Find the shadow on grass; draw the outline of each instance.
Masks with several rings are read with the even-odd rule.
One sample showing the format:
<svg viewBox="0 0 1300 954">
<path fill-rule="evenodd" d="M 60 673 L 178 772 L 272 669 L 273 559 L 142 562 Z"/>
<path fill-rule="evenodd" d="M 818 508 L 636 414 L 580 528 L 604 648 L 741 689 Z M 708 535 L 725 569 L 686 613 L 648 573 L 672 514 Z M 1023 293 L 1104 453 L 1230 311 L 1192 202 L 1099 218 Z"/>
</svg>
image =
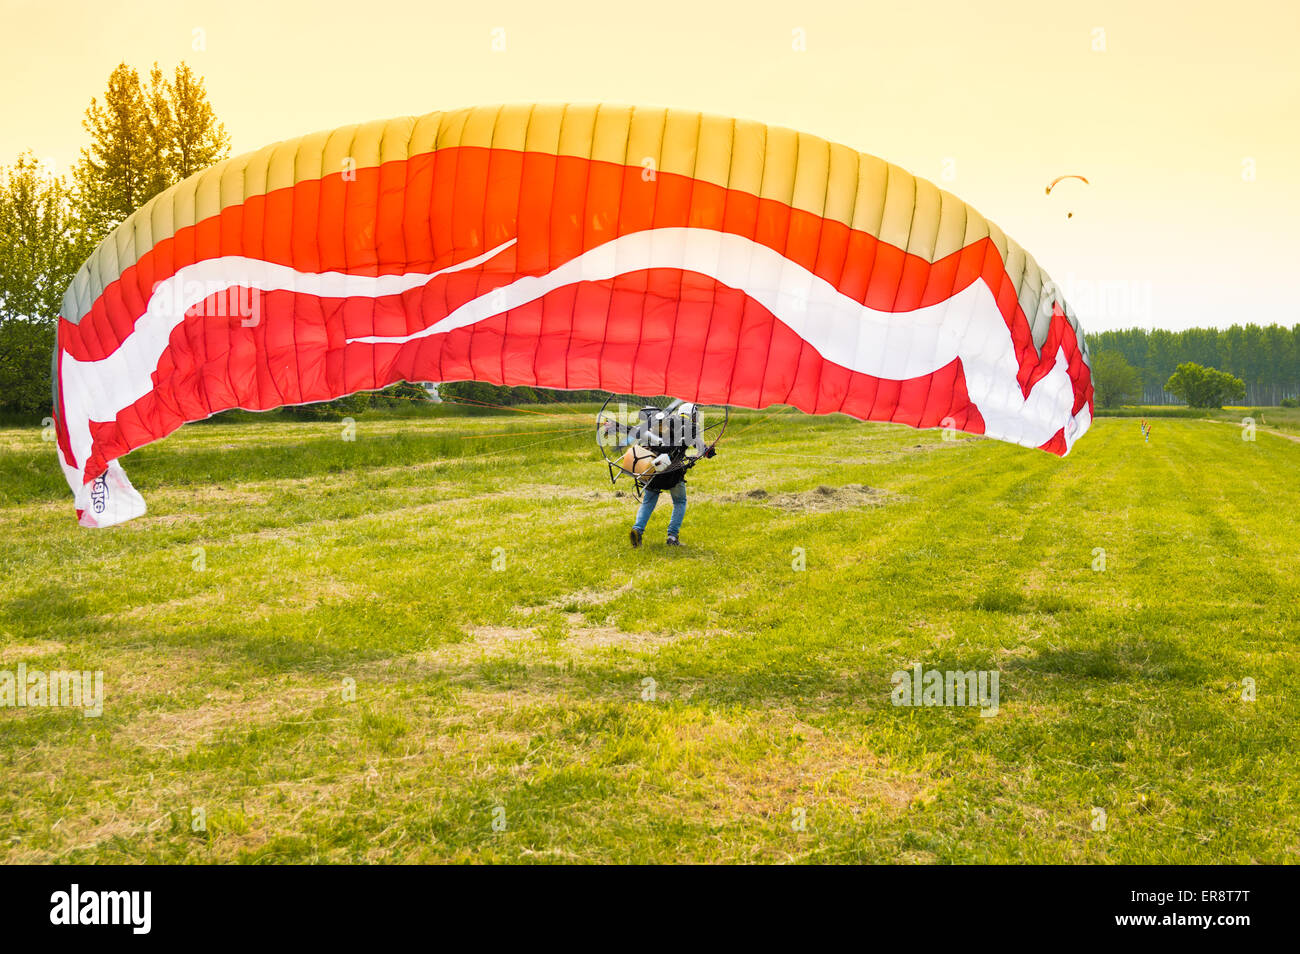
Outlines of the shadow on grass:
<svg viewBox="0 0 1300 954">
<path fill-rule="evenodd" d="M 60 470 L 52 445 L 38 443 L 39 450 L 23 451 L 0 454 L 0 506 L 10 506 L 36 502 L 57 500 L 66 497 L 70 500 L 69 488 Z"/>
<path fill-rule="evenodd" d="M 65 640 L 71 637 L 81 637 L 105 632 L 105 626 L 95 615 L 89 603 L 77 592 L 62 586 L 45 585 L 28 590 L 0 605 L 0 618 L 5 620 L 7 626 L 12 626 L 19 640 L 50 639 Z"/>
<path fill-rule="evenodd" d="M 193 447 L 177 452 L 163 444 L 149 446 L 134 452 L 122 461 L 142 485 L 202 486 L 225 481 L 243 481 L 263 479 L 302 479 L 325 475 L 398 468 L 435 461 L 457 461 L 501 451 L 503 445 L 489 437 L 474 435 L 472 423 L 467 422 L 468 433 L 427 433 L 415 430 L 367 438 L 363 435 L 355 440 L 341 440 L 341 426 L 323 424 L 320 436 L 296 441 L 275 440 L 275 453 L 268 453 L 265 443 L 251 443 L 227 448 Z M 525 442 L 532 436 L 528 429 L 521 427 L 518 437 Z M 552 446 L 564 449 L 568 441 Z"/>
<path fill-rule="evenodd" d="M 1045 592 L 1028 596 L 1022 592 L 999 584 L 986 589 L 978 595 L 971 604 L 972 609 L 991 613 L 1022 614 L 1038 612 L 1052 615 L 1069 612 L 1078 609 L 1077 605 L 1059 594 Z"/>
<path fill-rule="evenodd" d="M 1081 647 L 1046 650 L 1029 657 L 1014 659 L 1004 664 L 1006 669 L 1116 682 L 1177 682 L 1193 684 L 1206 682 L 1211 675 L 1205 662 L 1188 652 L 1175 642 L 1160 637 L 1124 641 L 1100 647 Z"/>
</svg>

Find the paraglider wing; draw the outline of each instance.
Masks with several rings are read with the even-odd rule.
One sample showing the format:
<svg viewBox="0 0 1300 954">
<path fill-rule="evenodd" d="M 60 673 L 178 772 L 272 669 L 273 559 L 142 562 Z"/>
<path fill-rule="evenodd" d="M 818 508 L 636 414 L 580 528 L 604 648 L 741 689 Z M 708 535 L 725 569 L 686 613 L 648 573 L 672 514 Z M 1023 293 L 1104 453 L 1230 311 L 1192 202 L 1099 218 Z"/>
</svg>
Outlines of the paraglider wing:
<svg viewBox="0 0 1300 954">
<path fill-rule="evenodd" d="M 1055 178 L 1046 188 L 1046 194 L 1050 195 L 1053 189 L 1062 181 L 1066 179 L 1076 179 L 1086 184 L 1090 184 L 1088 179 L 1080 175 L 1063 175 Z"/>
<path fill-rule="evenodd" d="M 762 407 L 777 404 L 925 427 L 952 427 L 1064 455 L 1091 422 L 1092 389 L 1086 349 L 1076 317 L 1042 269 L 998 228 L 958 199 L 876 158 L 802 133 L 690 112 L 628 106 L 487 106 L 349 127 L 288 141 L 214 166 L 157 196 L 114 231 L 83 266 L 63 299 L 54 363 L 58 451 L 83 525 L 105 527 L 145 512 L 117 459 L 189 422 L 232 407 L 258 409 L 325 400 L 406 380 L 460 380 L 678 397 L 699 404 Z"/>
</svg>

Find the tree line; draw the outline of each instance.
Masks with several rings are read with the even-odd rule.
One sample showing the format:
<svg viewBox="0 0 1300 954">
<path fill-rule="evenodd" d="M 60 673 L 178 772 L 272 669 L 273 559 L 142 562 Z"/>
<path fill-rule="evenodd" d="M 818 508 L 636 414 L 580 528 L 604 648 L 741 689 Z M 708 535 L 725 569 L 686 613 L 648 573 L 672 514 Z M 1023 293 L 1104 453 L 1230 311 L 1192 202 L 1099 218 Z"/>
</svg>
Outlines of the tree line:
<svg viewBox="0 0 1300 954">
<path fill-rule="evenodd" d="M 448 402 L 485 406 L 513 406 L 525 404 L 542 404 L 568 402 L 602 402 L 609 396 L 605 391 L 583 390 L 566 391 L 540 387 L 522 386 L 509 387 L 474 381 L 439 383 L 437 390 L 440 397 Z"/>
<path fill-rule="evenodd" d="M 1132 329 L 1088 334 L 1087 339 L 1095 367 L 1104 354 L 1116 354 L 1135 369 L 1140 379 L 1139 393 L 1130 403 L 1162 405 L 1184 403 L 1184 399 L 1165 388 L 1180 366 L 1191 363 L 1225 372 L 1241 379 L 1245 387 L 1244 402 L 1252 406 L 1277 405 L 1300 397 L 1300 324 L 1290 328 L 1279 325 L 1235 324 L 1226 329 L 1196 328 L 1179 331 Z"/>
</svg>

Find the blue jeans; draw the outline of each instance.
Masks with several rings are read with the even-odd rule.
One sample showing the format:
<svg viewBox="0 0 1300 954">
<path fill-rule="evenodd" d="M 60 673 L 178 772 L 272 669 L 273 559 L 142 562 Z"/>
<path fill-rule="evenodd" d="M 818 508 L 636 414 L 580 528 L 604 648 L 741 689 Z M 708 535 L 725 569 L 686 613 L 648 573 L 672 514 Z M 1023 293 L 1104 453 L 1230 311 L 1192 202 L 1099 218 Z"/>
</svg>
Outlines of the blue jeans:
<svg viewBox="0 0 1300 954">
<path fill-rule="evenodd" d="M 674 538 L 678 535 L 685 515 L 687 499 L 685 480 L 668 491 L 673 504 L 672 513 L 666 534 Z M 636 516 L 635 528 L 643 532 L 658 502 L 661 491 L 647 488 L 643 493 L 643 499 Z"/>
</svg>

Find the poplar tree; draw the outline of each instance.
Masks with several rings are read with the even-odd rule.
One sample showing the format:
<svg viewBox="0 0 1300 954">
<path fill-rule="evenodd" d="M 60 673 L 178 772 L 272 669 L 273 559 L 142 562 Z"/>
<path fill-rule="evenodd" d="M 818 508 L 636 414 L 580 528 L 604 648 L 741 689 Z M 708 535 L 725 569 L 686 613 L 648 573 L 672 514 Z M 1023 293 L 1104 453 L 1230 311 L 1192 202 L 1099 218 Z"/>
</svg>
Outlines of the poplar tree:
<svg viewBox="0 0 1300 954">
<path fill-rule="evenodd" d="M 186 63 L 179 64 L 170 80 L 155 62 L 145 84 L 137 70 L 123 63 L 111 73 L 103 99 L 93 98 L 83 121 L 92 143 L 83 151 L 74 173 L 80 213 L 90 231 L 102 237 L 157 193 L 229 155 L 231 140 L 210 105 L 203 81 Z"/>
<path fill-rule="evenodd" d="M 210 104 L 201 78 L 196 76 L 188 65 L 182 62 L 177 68 L 169 90 L 173 132 L 171 142 L 170 167 L 175 180 L 179 181 L 227 157 L 230 152 L 230 139 L 223 124 L 218 121 Z"/>
<path fill-rule="evenodd" d="M 158 119 L 150 115 L 150 104 L 136 70 L 122 62 L 111 74 L 103 98 L 92 98 L 82 124 L 92 140 L 82 152 L 73 174 L 78 196 L 78 210 L 89 231 L 101 238 L 166 185 L 167 176 L 158 141 L 160 130 Z"/>
</svg>

